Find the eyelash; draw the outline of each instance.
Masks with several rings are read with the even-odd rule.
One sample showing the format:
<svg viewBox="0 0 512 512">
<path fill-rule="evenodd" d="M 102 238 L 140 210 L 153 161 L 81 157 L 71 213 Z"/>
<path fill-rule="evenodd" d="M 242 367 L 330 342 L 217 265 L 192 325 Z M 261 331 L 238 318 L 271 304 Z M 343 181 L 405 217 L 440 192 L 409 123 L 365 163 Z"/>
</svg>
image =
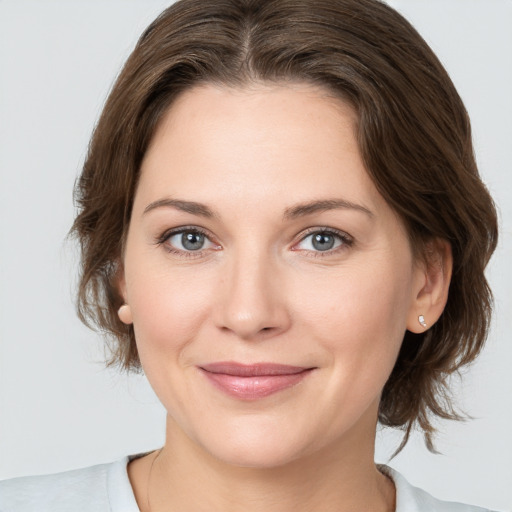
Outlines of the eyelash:
<svg viewBox="0 0 512 512">
<path fill-rule="evenodd" d="M 166 231 L 156 239 L 156 245 L 163 246 L 167 252 L 186 258 L 201 258 L 204 254 L 205 250 L 191 251 L 185 251 L 175 248 L 167 243 L 172 236 L 184 233 L 193 233 L 202 235 L 211 242 L 211 237 L 207 231 L 195 226 L 183 226 L 183 227 L 171 229 Z M 296 245 L 304 241 L 308 237 L 315 234 L 321 234 L 333 236 L 341 240 L 341 245 L 334 249 L 323 251 L 309 251 L 312 257 L 327 257 L 349 248 L 353 246 L 354 240 L 347 233 L 332 228 L 324 227 L 315 227 L 308 230 L 300 235 L 300 240 L 293 245 Z M 297 251 L 302 249 L 291 249 Z"/>
</svg>

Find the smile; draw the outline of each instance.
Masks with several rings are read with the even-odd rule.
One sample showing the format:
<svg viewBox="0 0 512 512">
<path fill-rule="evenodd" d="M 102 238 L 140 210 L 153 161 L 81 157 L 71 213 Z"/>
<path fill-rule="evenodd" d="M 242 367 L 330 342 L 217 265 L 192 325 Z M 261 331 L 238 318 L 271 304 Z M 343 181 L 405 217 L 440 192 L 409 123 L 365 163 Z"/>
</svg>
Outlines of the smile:
<svg viewBox="0 0 512 512">
<path fill-rule="evenodd" d="M 257 400 L 291 387 L 297 384 L 310 374 L 314 368 L 309 368 L 269 363 L 263 363 L 248 365 L 232 362 L 221 362 L 200 366 L 200 370 L 216 388 L 233 397 L 242 400 Z"/>
</svg>

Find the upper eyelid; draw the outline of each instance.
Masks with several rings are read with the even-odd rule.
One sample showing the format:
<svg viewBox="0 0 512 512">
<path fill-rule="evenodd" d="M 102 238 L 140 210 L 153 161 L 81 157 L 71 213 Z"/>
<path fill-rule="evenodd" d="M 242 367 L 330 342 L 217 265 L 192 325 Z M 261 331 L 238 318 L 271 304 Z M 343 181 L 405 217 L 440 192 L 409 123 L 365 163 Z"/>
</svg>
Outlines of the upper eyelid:
<svg viewBox="0 0 512 512">
<path fill-rule="evenodd" d="M 191 232 L 195 231 L 203 235 L 211 241 L 213 242 L 212 238 L 213 238 L 209 231 L 204 228 L 197 226 L 179 226 L 181 227 L 172 228 L 165 230 L 158 238 L 161 242 L 166 240 L 172 236 L 185 232 Z"/>
<path fill-rule="evenodd" d="M 344 231 L 338 229 L 327 227 L 315 227 L 313 228 L 309 228 L 298 235 L 300 241 L 312 234 L 319 233 L 327 233 L 332 234 L 338 236 L 343 239 L 353 241 L 353 237 L 348 233 Z"/>
</svg>

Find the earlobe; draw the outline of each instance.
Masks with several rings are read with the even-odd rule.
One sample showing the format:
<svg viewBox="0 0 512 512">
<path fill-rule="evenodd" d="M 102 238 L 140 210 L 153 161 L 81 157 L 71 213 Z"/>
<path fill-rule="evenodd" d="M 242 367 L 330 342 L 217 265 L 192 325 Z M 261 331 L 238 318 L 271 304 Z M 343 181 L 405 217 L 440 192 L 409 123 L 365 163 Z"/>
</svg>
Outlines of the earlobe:
<svg viewBox="0 0 512 512">
<path fill-rule="evenodd" d="M 118 316 L 119 318 L 124 324 L 129 325 L 133 323 L 132 315 L 130 306 L 128 304 L 124 304 L 119 308 L 118 312 Z"/>
<path fill-rule="evenodd" d="M 425 262 L 417 269 L 419 273 L 418 282 L 416 286 L 407 324 L 407 330 L 416 333 L 422 333 L 437 322 L 446 305 L 452 273 L 453 261 L 451 246 L 447 240 L 441 239 L 434 239 L 427 244 L 428 252 L 425 256 Z"/>
</svg>

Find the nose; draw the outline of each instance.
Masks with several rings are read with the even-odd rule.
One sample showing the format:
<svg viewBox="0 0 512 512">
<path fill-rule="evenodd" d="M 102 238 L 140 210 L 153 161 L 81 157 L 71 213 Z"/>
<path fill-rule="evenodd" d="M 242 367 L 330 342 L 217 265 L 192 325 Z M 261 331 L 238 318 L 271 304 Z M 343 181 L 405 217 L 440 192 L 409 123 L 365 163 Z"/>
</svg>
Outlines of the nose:
<svg viewBox="0 0 512 512">
<path fill-rule="evenodd" d="M 283 274 L 276 262 L 266 255 L 252 253 L 248 255 L 237 254 L 224 270 L 216 311 L 216 323 L 220 329 L 231 332 L 242 339 L 249 340 L 263 339 L 286 331 L 290 325 L 290 317 Z"/>
</svg>

